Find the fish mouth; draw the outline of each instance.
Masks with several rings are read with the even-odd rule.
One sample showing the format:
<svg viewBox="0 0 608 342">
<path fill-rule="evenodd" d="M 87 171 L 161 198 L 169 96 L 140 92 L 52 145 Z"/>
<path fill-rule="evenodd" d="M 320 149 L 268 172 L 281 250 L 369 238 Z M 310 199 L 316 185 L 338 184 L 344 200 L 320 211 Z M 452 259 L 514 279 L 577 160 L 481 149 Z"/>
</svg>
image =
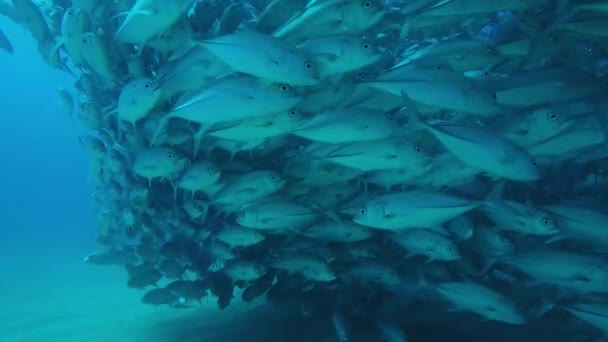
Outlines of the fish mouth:
<svg viewBox="0 0 608 342">
<path fill-rule="evenodd" d="M 554 235 L 561 232 L 561 230 L 557 228 L 556 228 L 554 229 L 553 229 L 543 232 L 544 234 L 542 235 Z"/>
</svg>

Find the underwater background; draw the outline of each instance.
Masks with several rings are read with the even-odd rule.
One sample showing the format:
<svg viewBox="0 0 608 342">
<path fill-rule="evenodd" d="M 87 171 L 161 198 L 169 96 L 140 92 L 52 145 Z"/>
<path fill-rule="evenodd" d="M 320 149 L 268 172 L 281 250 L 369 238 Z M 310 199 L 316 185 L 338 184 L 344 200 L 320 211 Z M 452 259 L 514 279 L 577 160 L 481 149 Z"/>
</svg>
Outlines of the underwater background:
<svg viewBox="0 0 608 342">
<path fill-rule="evenodd" d="M 0 24 L 10 35 L 15 46 L 15 55 L 0 54 L 0 91 L 2 95 L 0 123 L 0 144 L 3 148 L 2 186 L 0 204 L 0 323 L 0 341 L 7 342 L 63 342 L 226 341 L 231 337 L 235 340 L 264 341 L 273 337 L 275 341 L 317 341 L 335 341 L 330 322 L 325 320 L 302 319 L 271 310 L 249 311 L 253 304 L 246 307 L 232 306 L 220 313 L 212 300 L 206 308 L 184 310 L 162 307 L 150 307 L 140 303 L 141 291 L 125 287 L 126 274 L 120 267 L 93 267 L 83 262 L 84 256 L 97 249 L 95 225 L 97 210 L 91 196 L 93 189 L 88 181 L 89 169 L 87 156 L 76 139 L 81 130 L 62 110 L 56 96 L 56 88 L 70 84 L 69 76 L 50 68 L 40 57 L 28 32 L 0 16 Z M 531 335 L 529 325 L 518 333 L 512 328 L 489 323 L 473 326 L 468 318 L 463 319 L 466 328 L 456 321 L 458 316 L 445 315 L 437 318 L 437 326 L 446 327 L 452 326 L 453 330 L 437 331 L 426 322 L 416 322 L 416 313 L 404 313 L 410 320 L 412 329 L 408 330 L 412 341 L 443 341 L 447 338 L 459 340 L 476 336 L 479 341 L 560 341 L 570 341 L 572 337 Z M 315 337 L 302 337 L 316 329 L 320 332 Z"/>
<path fill-rule="evenodd" d="M 66 115 L 57 97 L 57 88 L 64 87 L 73 94 L 74 77 L 49 66 L 43 59 L 28 30 L 0 15 L 0 28 L 11 40 L 15 51 L 11 55 L 0 51 L 0 146 L 2 150 L 0 180 L 0 342 L 99 342 L 212 342 L 229 341 L 347 342 L 337 337 L 335 324 L 329 315 L 306 315 L 301 303 L 277 306 L 267 303 L 262 295 L 248 304 L 240 301 L 241 290 L 237 289 L 231 304 L 219 311 L 215 297 L 207 296 L 198 305 L 181 308 L 164 305 L 147 305 L 141 302 L 144 291 L 126 286 L 128 275 L 120 265 L 102 266 L 84 263 L 85 256 L 103 249 L 98 242 L 98 215 L 101 209 L 93 198 L 96 189 L 91 180 L 91 159 L 77 138 L 87 132 L 77 120 Z M 423 294 L 421 301 L 410 303 L 406 294 L 398 294 L 393 306 L 390 298 L 382 304 L 392 322 L 398 322 L 411 342 L 475 341 L 510 342 L 516 341 L 589 342 L 606 341 L 596 329 L 570 317 L 566 312 L 555 310 L 543 317 L 520 325 L 512 325 L 490 320 L 459 310 L 430 310 Z M 360 316 L 352 315 L 349 324 L 354 333 L 349 342 L 399 342 L 403 340 L 381 338 L 376 328 Z M 374 297 L 376 288 L 358 288 L 361 300 Z M 320 303 L 333 301 L 321 292 L 310 305 L 321 307 Z M 358 307 L 357 303 L 347 303 L 354 313 Z M 400 308 L 405 301 L 410 305 Z"/>
</svg>

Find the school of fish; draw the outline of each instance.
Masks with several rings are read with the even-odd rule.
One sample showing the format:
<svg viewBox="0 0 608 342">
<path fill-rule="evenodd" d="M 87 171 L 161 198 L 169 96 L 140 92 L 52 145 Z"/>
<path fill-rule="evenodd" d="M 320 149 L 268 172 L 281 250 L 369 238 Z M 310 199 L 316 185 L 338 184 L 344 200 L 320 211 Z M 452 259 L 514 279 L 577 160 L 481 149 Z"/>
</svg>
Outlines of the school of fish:
<svg viewBox="0 0 608 342">
<path fill-rule="evenodd" d="M 164 0 L 65 1 L 2 0 L 0 13 L 30 32 L 47 64 L 73 75 L 76 83 L 57 91 L 67 113 L 88 130 L 78 139 L 89 155 L 99 211 L 98 241 L 102 249 L 85 258 L 90 264 L 124 266 L 129 287 L 141 289 L 144 304 L 195 308 L 205 296 L 224 310 L 232 301 L 249 302 L 259 300 L 328 322 L 310 341 L 418 341 L 414 317 L 461 319 L 462 325 L 485 324 L 531 336 L 547 331 L 573 341 L 608 341 L 608 0 Z M 13 54 L 10 38 L 0 31 L 0 49 Z"/>
</svg>

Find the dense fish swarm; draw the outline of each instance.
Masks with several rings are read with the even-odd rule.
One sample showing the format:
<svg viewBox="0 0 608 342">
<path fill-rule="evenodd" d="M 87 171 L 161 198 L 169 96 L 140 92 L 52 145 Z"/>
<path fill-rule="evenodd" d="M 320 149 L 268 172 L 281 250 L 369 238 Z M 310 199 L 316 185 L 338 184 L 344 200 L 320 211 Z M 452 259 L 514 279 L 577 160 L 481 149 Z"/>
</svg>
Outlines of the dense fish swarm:
<svg viewBox="0 0 608 342">
<path fill-rule="evenodd" d="M 608 1 L 488 0 L 189 0 L 61 1 L 1 0 L 0 12 L 28 30 L 39 45 L 40 53 L 50 65 L 75 75 L 78 94 L 61 87 L 58 94 L 67 111 L 90 131 L 79 140 L 90 155 L 99 206 L 98 241 L 105 249 L 85 258 L 95 265 L 122 265 L 128 274 L 127 286 L 141 289 L 144 304 L 195 307 L 207 296 L 224 309 L 239 295 L 244 303 L 259 299 L 288 312 L 319 319 L 328 323 L 300 333 L 303 341 L 408 341 L 417 341 L 415 330 L 439 328 L 456 320 L 474 336 L 498 342 L 500 336 L 481 332 L 484 326 L 518 332 L 523 341 L 605 341 L 608 328 L 608 137 Z M 14 50 L 7 36 L 0 31 L 0 47 L 10 53 Z"/>
</svg>

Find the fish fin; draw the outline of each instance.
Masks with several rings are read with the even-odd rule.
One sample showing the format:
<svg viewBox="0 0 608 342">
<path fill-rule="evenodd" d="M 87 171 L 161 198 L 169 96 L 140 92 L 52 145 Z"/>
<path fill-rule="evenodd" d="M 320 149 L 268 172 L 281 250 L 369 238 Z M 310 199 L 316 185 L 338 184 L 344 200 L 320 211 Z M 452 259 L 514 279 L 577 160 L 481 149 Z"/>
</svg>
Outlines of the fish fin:
<svg viewBox="0 0 608 342">
<path fill-rule="evenodd" d="M 159 140 L 161 133 L 166 134 L 166 130 L 167 131 L 170 118 L 170 116 L 166 116 L 160 119 L 156 132 L 155 130 L 155 132 L 151 140 L 150 141 L 150 146 L 154 146 Z"/>
<path fill-rule="evenodd" d="M 139 10 L 135 11 L 128 11 L 119 13 L 113 16 L 112 18 L 115 19 L 122 16 L 135 15 L 150 15 L 154 14 L 154 11 L 146 10 Z"/>
<path fill-rule="evenodd" d="M 561 234 L 557 234 L 548 239 L 543 243 L 548 244 L 549 244 L 566 239 L 566 237 Z"/>
<path fill-rule="evenodd" d="M 406 111 L 409 120 L 412 124 L 414 129 L 423 130 L 432 129 L 432 126 L 423 120 L 421 116 L 416 103 L 409 97 L 405 91 L 401 91 L 401 98 L 403 105 L 399 112 Z"/>
<path fill-rule="evenodd" d="M 410 251 L 407 251 L 405 255 L 404 254 L 404 258 L 411 258 L 417 255 L 418 254 Z"/>
<path fill-rule="evenodd" d="M 129 12 L 130 11 L 124 11 L 126 12 L 122 12 L 115 14 L 116 15 L 112 16 L 112 19 L 116 19 L 123 16 L 128 16 Z"/>
<path fill-rule="evenodd" d="M 503 195 L 505 186 L 505 182 L 501 180 L 502 181 L 498 181 L 486 197 L 486 200 L 492 202 L 502 202 Z"/>
<path fill-rule="evenodd" d="M 533 313 L 531 313 L 532 317 L 536 319 L 538 319 L 545 315 L 547 313 L 552 310 L 556 307 L 556 304 L 548 300 L 544 297 L 542 297 L 541 302 L 538 306 L 539 307 L 535 308 Z"/>
<path fill-rule="evenodd" d="M 118 113 L 118 107 L 115 107 L 115 108 L 109 111 L 105 114 L 104 113 L 103 119 L 106 119 L 111 116 Z"/>
<path fill-rule="evenodd" d="M 486 274 L 492 267 L 496 262 L 497 260 L 494 258 L 487 258 L 484 262 L 482 267 L 480 271 L 481 274 Z"/>
<path fill-rule="evenodd" d="M 65 39 L 61 38 L 58 38 L 55 43 L 51 49 L 49 55 L 50 56 L 54 55 L 61 46 L 63 46 L 65 42 Z"/>
<path fill-rule="evenodd" d="M 193 135 L 193 156 L 195 159 L 200 150 L 201 145 L 207 131 L 207 126 L 201 124 L 199 128 Z"/>
</svg>

